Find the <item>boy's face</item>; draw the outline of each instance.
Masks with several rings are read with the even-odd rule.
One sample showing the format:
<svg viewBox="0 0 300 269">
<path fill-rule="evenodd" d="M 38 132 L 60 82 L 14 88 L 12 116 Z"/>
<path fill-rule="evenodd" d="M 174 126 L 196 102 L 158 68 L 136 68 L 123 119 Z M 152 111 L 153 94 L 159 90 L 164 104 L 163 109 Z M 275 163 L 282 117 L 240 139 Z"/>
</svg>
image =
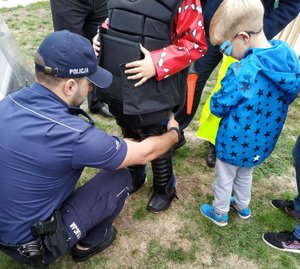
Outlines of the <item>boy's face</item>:
<svg viewBox="0 0 300 269">
<path fill-rule="evenodd" d="M 249 31 L 243 31 L 238 33 L 230 40 L 226 40 L 221 44 L 220 45 L 220 52 L 221 52 L 228 56 L 232 56 L 234 58 L 239 60 L 243 58 L 247 49 L 250 47 L 250 43 L 251 35 L 253 34 L 257 34 L 261 32 L 261 30 L 257 32 Z"/>
</svg>

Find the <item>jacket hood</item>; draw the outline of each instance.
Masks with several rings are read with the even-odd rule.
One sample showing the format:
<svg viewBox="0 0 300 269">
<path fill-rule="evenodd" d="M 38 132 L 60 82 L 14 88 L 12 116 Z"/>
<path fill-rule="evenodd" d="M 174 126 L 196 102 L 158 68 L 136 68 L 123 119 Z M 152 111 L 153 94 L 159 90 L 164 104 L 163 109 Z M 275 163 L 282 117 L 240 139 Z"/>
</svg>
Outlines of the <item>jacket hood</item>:
<svg viewBox="0 0 300 269">
<path fill-rule="evenodd" d="M 279 89 L 292 94 L 297 94 L 300 90 L 300 61 L 298 60 L 296 55 L 286 42 L 278 40 L 270 40 L 271 47 L 266 49 L 264 48 L 252 48 L 247 50 L 244 60 L 247 60 L 253 63 L 251 70 L 251 74 L 247 73 L 242 76 L 245 80 L 246 77 L 250 82 L 254 82 L 255 79 L 258 72 L 261 72 L 272 81 L 277 84 Z"/>
</svg>

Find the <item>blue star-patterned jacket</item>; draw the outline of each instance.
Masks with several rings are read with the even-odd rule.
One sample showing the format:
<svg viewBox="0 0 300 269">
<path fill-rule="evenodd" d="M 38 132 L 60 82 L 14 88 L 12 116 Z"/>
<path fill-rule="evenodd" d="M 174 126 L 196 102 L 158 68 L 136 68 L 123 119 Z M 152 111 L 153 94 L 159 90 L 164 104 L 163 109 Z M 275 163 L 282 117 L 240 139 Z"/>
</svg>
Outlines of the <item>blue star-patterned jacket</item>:
<svg viewBox="0 0 300 269">
<path fill-rule="evenodd" d="M 260 164 L 270 155 L 274 148 L 283 126 L 287 113 L 289 104 L 293 102 L 300 90 L 300 63 L 292 49 L 284 41 L 270 40 L 272 47 L 268 48 L 252 48 L 247 51 L 245 57 L 239 62 L 234 63 L 229 67 L 227 72 L 221 83 L 221 89 L 212 96 L 210 107 L 212 113 L 218 117 L 222 118 L 220 123 L 216 141 L 216 148 L 217 158 L 227 163 L 238 166 L 251 167 Z"/>
</svg>

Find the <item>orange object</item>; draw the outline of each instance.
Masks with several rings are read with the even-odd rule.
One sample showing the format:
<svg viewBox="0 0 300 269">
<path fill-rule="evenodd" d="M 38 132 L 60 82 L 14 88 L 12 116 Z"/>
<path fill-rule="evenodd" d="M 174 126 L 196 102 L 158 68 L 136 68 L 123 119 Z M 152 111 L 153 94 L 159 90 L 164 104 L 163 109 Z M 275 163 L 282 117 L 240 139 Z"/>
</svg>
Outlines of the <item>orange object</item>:
<svg viewBox="0 0 300 269">
<path fill-rule="evenodd" d="M 187 115 L 190 115 L 192 111 L 193 104 L 195 91 L 197 79 L 198 79 L 198 74 L 196 70 L 195 71 L 194 62 L 189 68 L 189 70 L 187 80 L 187 97 L 186 104 L 187 112 L 186 110 Z"/>
</svg>

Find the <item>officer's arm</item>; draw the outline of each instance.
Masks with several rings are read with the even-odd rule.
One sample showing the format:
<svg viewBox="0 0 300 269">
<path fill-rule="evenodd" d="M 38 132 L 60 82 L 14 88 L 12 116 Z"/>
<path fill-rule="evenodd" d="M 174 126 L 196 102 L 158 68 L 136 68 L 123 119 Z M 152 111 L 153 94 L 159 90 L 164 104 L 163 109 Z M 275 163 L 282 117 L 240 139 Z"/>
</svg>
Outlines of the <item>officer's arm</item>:
<svg viewBox="0 0 300 269">
<path fill-rule="evenodd" d="M 125 140 L 127 144 L 127 153 L 125 158 L 123 162 L 118 168 L 124 168 L 124 167 L 136 164 L 145 164 L 150 161 L 157 158 L 165 153 L 170 150 L 173 145 L 178 142 L 178 135 L 175 130 L 171 130 L 159 136 L 155 136 L 149 137 L 140 142 L 137 142 L 126 139 Z"/>
<path fill-rule="evenodd" d="M 180 137 L 178 129 L 178 124 L 173 115 L 168 124 L 167 128 L 167 132 L 159 136 L 152 136 L 145 139 L 140 142 L 132 141 L 128 139 L 124 139 L 127 145 L 127 153 L 125 158 L 122 164 L 117 168 L 119 169 L 128 166 L 136 164 L 145 164 L 150 161 L 162 155 L 170 150 L 172 146 L 178 142 Z M 172 129 L 174 126 L 177 130 Z"/>
</svg>

